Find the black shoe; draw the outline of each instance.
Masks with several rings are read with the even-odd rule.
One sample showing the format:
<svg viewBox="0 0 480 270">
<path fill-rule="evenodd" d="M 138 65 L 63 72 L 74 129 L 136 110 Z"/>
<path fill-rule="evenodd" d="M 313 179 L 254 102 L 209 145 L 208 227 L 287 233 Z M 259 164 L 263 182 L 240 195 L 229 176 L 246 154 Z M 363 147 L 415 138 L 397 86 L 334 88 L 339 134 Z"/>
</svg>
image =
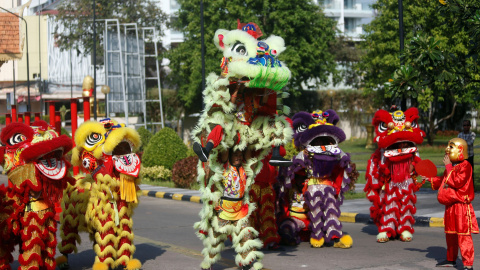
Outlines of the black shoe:
<svg viewBox="0 0 480 270">
<path fill-rule="evenodd" d="M 471 267 L 466 267 L 466 266 L 462 269 L 467 270 L 473 270 L 473 266 Z"/>
<path fill-rule="evenodd" d="M 254 264 L 249 264 L 251 265 L 242 266 L 242 270 L 249 270 L 253 269 L 252 265 Z"/>
<path fill-rule="evenodd" d="M 451 261 L 445 260 L 436 264 L 436 267 L 456 267 L 456 261 Z"/>
<path fill-rule="evenodd" d="M 202 147 L 200 143 L 194 141 L 193 148 L 194 151 L 202 162 L 207 162 L 209 154 L 205 149 L 205 148 Z"/>
</svg>

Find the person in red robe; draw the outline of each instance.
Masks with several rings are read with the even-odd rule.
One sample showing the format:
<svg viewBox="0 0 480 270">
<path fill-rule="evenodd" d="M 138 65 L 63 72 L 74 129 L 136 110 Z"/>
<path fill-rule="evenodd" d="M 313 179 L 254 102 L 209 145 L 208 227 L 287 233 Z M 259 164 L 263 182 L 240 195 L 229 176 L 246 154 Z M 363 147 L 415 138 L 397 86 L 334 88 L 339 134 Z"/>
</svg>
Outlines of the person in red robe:
<svg viewBox="0 0 480 270">
<path fill-rule="evenodd" d="M 439 177 L 433 177 L 429 179 L 434 190 L 439 190 L 437 197 L 438 201 L 445 206 L 444 222 L 447 246 L 447 259 L 435 265 L 438 267 L 456 267 L 456 261 L 458 254 L 460 248 L 464 269 L 473 269 L 474 255 L 474 247 L 471 233 L 479 234 L 479 229 L 474 211 L 471 203 L 474 198 L 474 188 L 472 176 L 472 167 L 466 159 L 468 156 L 468 145 L 463 139 L 455 138 L 449 141 L 443 161 L 445 165 L 445 170 L 443 176 Z"/>
</svg>

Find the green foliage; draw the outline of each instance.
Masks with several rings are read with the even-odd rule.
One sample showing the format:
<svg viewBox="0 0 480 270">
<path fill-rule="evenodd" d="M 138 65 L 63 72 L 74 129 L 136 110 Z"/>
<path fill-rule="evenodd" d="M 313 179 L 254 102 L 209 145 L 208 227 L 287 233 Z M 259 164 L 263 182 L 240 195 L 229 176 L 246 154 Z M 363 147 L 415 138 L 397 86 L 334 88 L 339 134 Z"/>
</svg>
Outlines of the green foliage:
<svg viewBox="0 0 480 270">
<path fill-rule="evenodd" d="M 398 7 L 398 2 L 393 0 L 380 0 L 373 6 L 379 10 L 380 14 L 367 28 L 364 47 L 367 52 L 360 66 L 365 72 L 365 82 L 368 91 L 377 90 L 378 96 L 377 102 L 390 102 L 401 99 L 411 98 L 413 105 L 419 107 L 427 117 L 420 120 L 426 124 L 429 144 L 433 143 L 435 131 L 441 123 L 455 116 L 455 109 L 465 110 L 472 104 L 477 107 L 479 102 L 471 102 L 478 95 L 479 79 L 479 68 L 474 57 L 475 53 L 473 44 L 478 41 L 472 40 L 472 33 L 468 28 L 465 22 L 460 20 L 464 15 L 465 10 L 458 7 L 459 3 L 467 3 L 460 0 L 448 1 L 446 7 L 438 1 L 428 1 L 414 0 L 408 4 L 404 3 L 404 16 L 406 39 L 405 51 L 401 54 L 398 50 L 398 23 L 392 23 Z M 469 5 L 480 7 L 480 0 L 473 0 Z M 454 8 L 449 2 L 458 4 Z M 404 62 L 400 66 L 400 59 Z"/>
<path fill-rule="evenodd" d="M 5 125 L 6 123 L 6 116 L 0 116 L 0 124 Z"/>
<path fill-rule="evenodd" d="M 58 13 L 55 17 L 57 24 L 54 30 L 54 34 L 56 45 L 63 50 L 72 48 L 77 51 L 77 54 L 89 54 L 93 48 L 93 28 L 92 24 L 93 16 L 93 10 L 92 1 L 88 0 L 76 0 L 74 1 L 64 1 L 57 7 Z M 97 56 L 102 56 L 102 42 L 104 23 L 100 20 L 109 19 L 118 19 L 120 24 L 125 23 L 137 23 L 139 27 L 154 27 L 163 35 L 163 26 L 167 20 L 167 16 L 158 6 L 157 1 L 147 0 L 113 1 L 106 0 L 95 0 L 96 5 L 95 8 L 97 24 Z"/>
<path fill-rule="evenodd" d="M 141 138 L 142 145 L 139 150 L 141 152 L 143 152 L 145 148 L 148 144 L 150 140 L 153 135 L 152 133 L 143 126 L 142 126 L 138 128 L 137 131 L 139 134 Z"/>
<path fill-rule="evenodd" d="M 195 152 L 193 151 L 193 147 L 191 146 L 189 146 L 187 152 L 187 157 L 192 157 L 197 156 Z"/>
<path fill-rule="evenodd" d="M 165 181 L 171 181 L 172 176 L 172 172 L 168 169 L 163 166 L 159 166 L 145 167 L 142 165 L 140 172 L 140 178 L 141 178 L 143 182 L 145 180 L 146 182 Z"/>
<path fill-rule="evenodd" d="M 211 0 L 213 1 L 204 1 L 205 39 L 205 58 L 206 74 L 213 72 L 220 73 L 219 65 L 223 55 L 212 42 L 214 34 L 217 29 L 225 29 L 230 30 L 237 29 L 237 17 L 242 22 L 256 22 L 264 34 L 263 39 L 273 34 L 284 38 L 287 50 L 278 57 L 283 60 L 292 72 L 292 77 L 286 88 L 292 91 L 297 91 L 302 88 L 301 83 L 311 79 L 317 83 L 313 88 L 328 81 L 329 74 L 336 74 L 336 63 L 329 46 L 335 38 L 335 21 L 326 17 L 321 10 L 319 6 L 312 1 L 285 0 L 271 1 Z M 184 103 L 184 107 L 190 111 L 199 111 L 202 103 L 201 90 L 202 92 L 200 25 L 200 0 L 178 0 L 181 7 L 178 13 L 178 19 L 173 23 L 185 36 L 185 41 L 166 53 L 164 57 L 170 59 L 170 67 L 172 71 L 169 78 L 171 84 L 178 86 L 178 98 Z"/>
<path fill-rule="evenodd" d="M 369 24 L 364 27 L 366 32 L 364 36 L 365 42 L 361 43 L 361 48 L 366 51 L 359 64 L 358 68 L 364 75 L 364 82 L 367 91 L 376 91 L 376 103 L 379 105 L 390 104 L 392 96 L 385 93 L 384 85 L 400 65 L 399 25 L 398 20 L 398 0 L 379 0 L 371 6 L 380 14 Z M 456 55 L 465 55 L 466 51 L 466 33 L 461 29 L 450 28 L 445 22 L 445 17 L 439 15 L 438 7 L 442 5 L 437 1 L 411 0 L 403 2 L 403 15 L 405 40 L 405 44 L 419 33 L 423 33 L 427 37 L 434 37 L 436 41 L 440 42 L 439 50 Z"/>
<path fill-rule="evenodd" d="M 172 167 L 177 161 L 186 157 L 187 147 L 173 129 L 165 127 L 154 135 L 150 140 L 144 151 L 142 158 L 142 162 L 144 166 L 148 167 L 159 166 L 163 166 L 168 169 L 172 169 Z"/>
<path fill-rule="evenodd" d="M 71 137 L 70 132 L 68 132 L 65 128 L 61 127 L 61 135 L 67 135 L 70 139 Z"/>
<path fill-rule="evenodd" d="M 174 165 L 172 171 L 172 179 L 176 187 L 183 188 L 190 188 L 196 182 L 197 178 L 197 165 L 199 160 L 197 156 L 193 156 L 177 161 Z"/>
</svg>

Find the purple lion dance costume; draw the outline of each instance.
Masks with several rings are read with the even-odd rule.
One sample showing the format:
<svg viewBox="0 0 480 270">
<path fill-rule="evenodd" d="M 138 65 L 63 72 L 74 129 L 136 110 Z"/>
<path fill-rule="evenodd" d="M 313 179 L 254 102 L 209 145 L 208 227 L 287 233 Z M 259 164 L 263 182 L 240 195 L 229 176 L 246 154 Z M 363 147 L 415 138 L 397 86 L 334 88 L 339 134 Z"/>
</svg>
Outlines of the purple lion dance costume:
<svg viewBox="0 0 480 270">
<path fill-rule="evenodd" d="M 340 248 L 350 248 L 353 242 L 352 238 L 342 232 L 342 225 L 339 219 L 341 213 L 340 208 L 344 198 L 343 193 L 350 189 L 350 183 L 355 181 L 359 174 L 355 169 L 355 165 L 351 164 L 349 154 L 343 152 L 337 145 L 346 139 L 344 132 L 336 125 L 340 118 L 332 109 L 324 112 L 318 110 L 312 113 L 300 112 L 293 116 L 294 142 L 296 148 L 300 150 L 299 154 L 293 158 L 293 165 L 289 167 L 284 184 L 285 190 L 291 189 L 286 193 L 294 194 L 295 198 L 289 198 L 290 206 L 285 211 L 286 217 L 280 225 L 280 232 L 282 236 L 291 240 L 295 238 L 298 244 L 300 230 L 307 225 L 310 231 L 310 242 L 313 247 L 322 247 L 325 242 L 334 242 L 333 246 Z M 307 214 L 308 222 L 297 217 L 299 213 Z M 298 206 L 304 204 L 303 211 L 299 211 Z M 300 189 L 304 202 L 300 198 L 299 194 Z M 288 235 L 293 233 L 298 235 Z"/>
</svg>

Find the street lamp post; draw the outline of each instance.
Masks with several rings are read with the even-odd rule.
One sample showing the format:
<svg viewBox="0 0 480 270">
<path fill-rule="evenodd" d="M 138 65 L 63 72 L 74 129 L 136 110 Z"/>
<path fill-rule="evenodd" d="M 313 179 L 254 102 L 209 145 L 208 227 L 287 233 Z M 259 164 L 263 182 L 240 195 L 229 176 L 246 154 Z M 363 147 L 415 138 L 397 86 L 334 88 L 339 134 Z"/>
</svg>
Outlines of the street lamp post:
<svg viewBox="0 0 480 270">
<path fill-rule="evenodd" d="M 30 102 L 30 87 L 29 66 L 28 41 L 28 29 L 26 20 L 22 17 L 15 14 L 1 7 L 0 8 L 1 9 L 23 20 L 25 24 L 26 32 L 26 44 L 27 50 L 26 54 L 27 60 L 27 88 L 28 92 L 27 111 L 30 111 L 31 107 Z"/>
<path fill-rule="evenodd" d="M 205 88 L 205 84 L 206 86 L 205 79 L 205 53 L 204 34 L 204 9 L 203 0 L 200 0 L 200 16 L 201 36 L 201 60 L 202 70 L 201 68 L 202 76 L 202 92 Z M 203 101 L 202 104 L 202 109 L 203 109 L 205 105 Z"/>
<path fill-rule="evenodd" d="M 95 4 L 96 6 L 95 0 L 93 0 L 93 65 L 94 69 L 93 84 L 93 104 L 94 116 L 94 120 L 97 120 L 97 107 L 96 88 L 96 17 Z"/>
<path fill-rule="evenodd" d="M 403 12 L 403 2 L 402 0 L 398 0 L 399 20 L 399 30 L 400 50 L 400 64 L 402 65 L 404 64 L 404 60 L 401 54 L 403 53 L 404 47 L 404 35 Z M 401 99 L 401 108 L 406 111 L 407 99 L 404 95 Z"/>
</svg>

